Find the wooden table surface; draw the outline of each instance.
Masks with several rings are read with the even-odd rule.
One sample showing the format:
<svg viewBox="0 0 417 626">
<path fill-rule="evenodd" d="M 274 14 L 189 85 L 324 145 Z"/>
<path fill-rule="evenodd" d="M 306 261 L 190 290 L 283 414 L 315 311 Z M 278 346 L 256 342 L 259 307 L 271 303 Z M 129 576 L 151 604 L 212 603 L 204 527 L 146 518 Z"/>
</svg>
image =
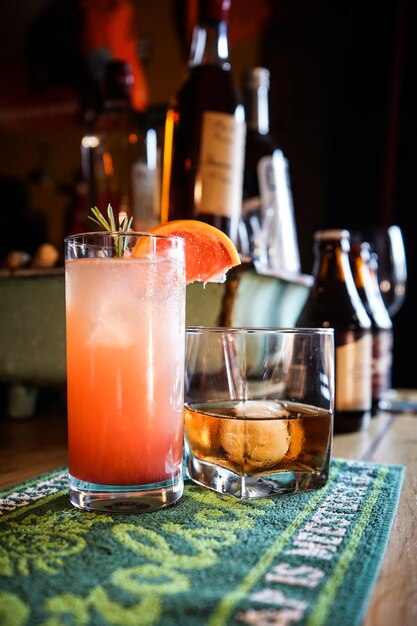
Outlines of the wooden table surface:
<svg viewBox="0 0 417 626">
<path fill-rule="evenodd" d="M 368 460 L 380 463 L 401 464 L 407 467 L 398 510 L 394 523 L 388 547 L 378 580 L 374 589 L 363 626 L 417 626 L 417 415 L 383 413 L 373 419 L 368 430 L 357 433 L 334 436 L 333 457 Z M 0 417 L 0 488 L 8 487 L 44 472 L 66 465 L 67 459 L 66 416 L 45 413 L 31 418 L 19 420 Z"/>
</svg>

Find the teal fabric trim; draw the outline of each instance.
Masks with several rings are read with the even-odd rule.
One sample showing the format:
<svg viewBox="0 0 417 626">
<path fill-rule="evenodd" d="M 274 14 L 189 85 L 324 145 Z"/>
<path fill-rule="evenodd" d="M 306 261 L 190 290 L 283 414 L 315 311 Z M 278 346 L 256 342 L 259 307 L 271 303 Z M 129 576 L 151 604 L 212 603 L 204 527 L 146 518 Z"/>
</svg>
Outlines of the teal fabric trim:
<svg viewBox="0 0 417 626">
<path fill-rule="evenodd" d="M 0 492 L 0 626 L 119 626 L 264 626 L 268 624 L 315 626 L 360 626 L 383 559 L 397 508 L 404 474 L 404 467 L 333 459 L 329 483 L 319 491 L 282 496 L 249 502 L 222 496 L 189 483 L 179 504 L 163 511 L 138 515 L 111 515 L 82 512 L 71 506 L 68 499 L 66 469 L 61 469 Z"/>
</svg>

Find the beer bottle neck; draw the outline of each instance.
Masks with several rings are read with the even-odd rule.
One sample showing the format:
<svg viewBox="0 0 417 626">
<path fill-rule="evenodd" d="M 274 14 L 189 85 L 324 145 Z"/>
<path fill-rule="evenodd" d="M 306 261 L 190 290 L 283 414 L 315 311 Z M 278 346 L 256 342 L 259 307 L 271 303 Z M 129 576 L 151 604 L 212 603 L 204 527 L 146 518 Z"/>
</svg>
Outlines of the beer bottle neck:
<svg viewBox="0 0 417 626">
<path fill-rule="evenodd" d="M 315 257 L 313 269 L 313 274 L 317 284 L 332 283 L 336 280 L 347 283 L 347 287 L 350 288 L 350 283 L 354 281 L 350 270 L 348 254 L 350 248 L 347 240 L 324 240 L 315 243 Z"/>
<path fill-rule="evenodd" d="M 320 231 L 316 233 L 315 244 L 315 261 L 313 269 L 314 280 L 314 288 L 319 296 L 323 295 L 330 301 L 340 298 L 350 301 L 360 325 L 364 328 L 371 328 L 371 322 L 357 290 L 351 268 L 349 258 L 350 244 L 348 231 Z"/>
</svg>

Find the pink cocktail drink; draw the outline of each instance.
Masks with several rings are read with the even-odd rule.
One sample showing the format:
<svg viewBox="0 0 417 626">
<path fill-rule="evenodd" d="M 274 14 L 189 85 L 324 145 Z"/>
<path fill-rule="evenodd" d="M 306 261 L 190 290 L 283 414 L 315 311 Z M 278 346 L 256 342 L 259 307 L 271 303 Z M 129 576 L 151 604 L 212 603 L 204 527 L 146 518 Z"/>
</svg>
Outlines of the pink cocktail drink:
<svg viewBox="0 0 417 626">
<path fill-rule="evenodd" d="M 120 257 L 102 255 L 98 246 L 95 256 L 83 257 L 78 253 L 66 261 L 68 413 L 70 496 L 75 505 L 83 506 L 86 491 L 90 505 L 84 508 L 115 510 L 122 500 L 121 509 L 151 509 L 170 504 L 182 494 L 183 402 L 185 311 L 185 278 L 182 242 L 176 238 L 166 238 L 163 246 L 152 246 L 154 237 L 148 235 L 150 243 L 148 251 L 138 258 L 130 256 L 128 250 Z M 136 242 L 136 236 L 130 236 L 130 247 Z M 110 240 L 106 254 L 113 249 Z M 102 503 L 106 499 L 111 501 L 110 506 Z"/>
</svg>

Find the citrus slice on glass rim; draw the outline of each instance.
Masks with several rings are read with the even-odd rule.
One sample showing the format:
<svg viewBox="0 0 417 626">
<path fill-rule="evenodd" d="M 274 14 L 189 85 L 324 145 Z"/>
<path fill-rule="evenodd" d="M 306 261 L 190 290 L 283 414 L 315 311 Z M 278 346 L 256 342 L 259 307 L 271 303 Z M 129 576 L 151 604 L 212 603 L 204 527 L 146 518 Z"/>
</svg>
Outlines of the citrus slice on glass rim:
<svg viewBox="0 0 417 626">
<path fill-rule="evenodd" d="M 223 282 L 228 270 L 241 263 L 236 247 L 228 236 L 217 228 L 199 220 L 173 220 L 157 226 L 149 230 L 148 233 L 177 236 L 183 239 L 185 243 L 186 277 L 187 284 L 195 282 Z M 139 239 L 132 252 L 133 256 L 142 257 L 144 250 L 143 239 Z"/>
</svg>

